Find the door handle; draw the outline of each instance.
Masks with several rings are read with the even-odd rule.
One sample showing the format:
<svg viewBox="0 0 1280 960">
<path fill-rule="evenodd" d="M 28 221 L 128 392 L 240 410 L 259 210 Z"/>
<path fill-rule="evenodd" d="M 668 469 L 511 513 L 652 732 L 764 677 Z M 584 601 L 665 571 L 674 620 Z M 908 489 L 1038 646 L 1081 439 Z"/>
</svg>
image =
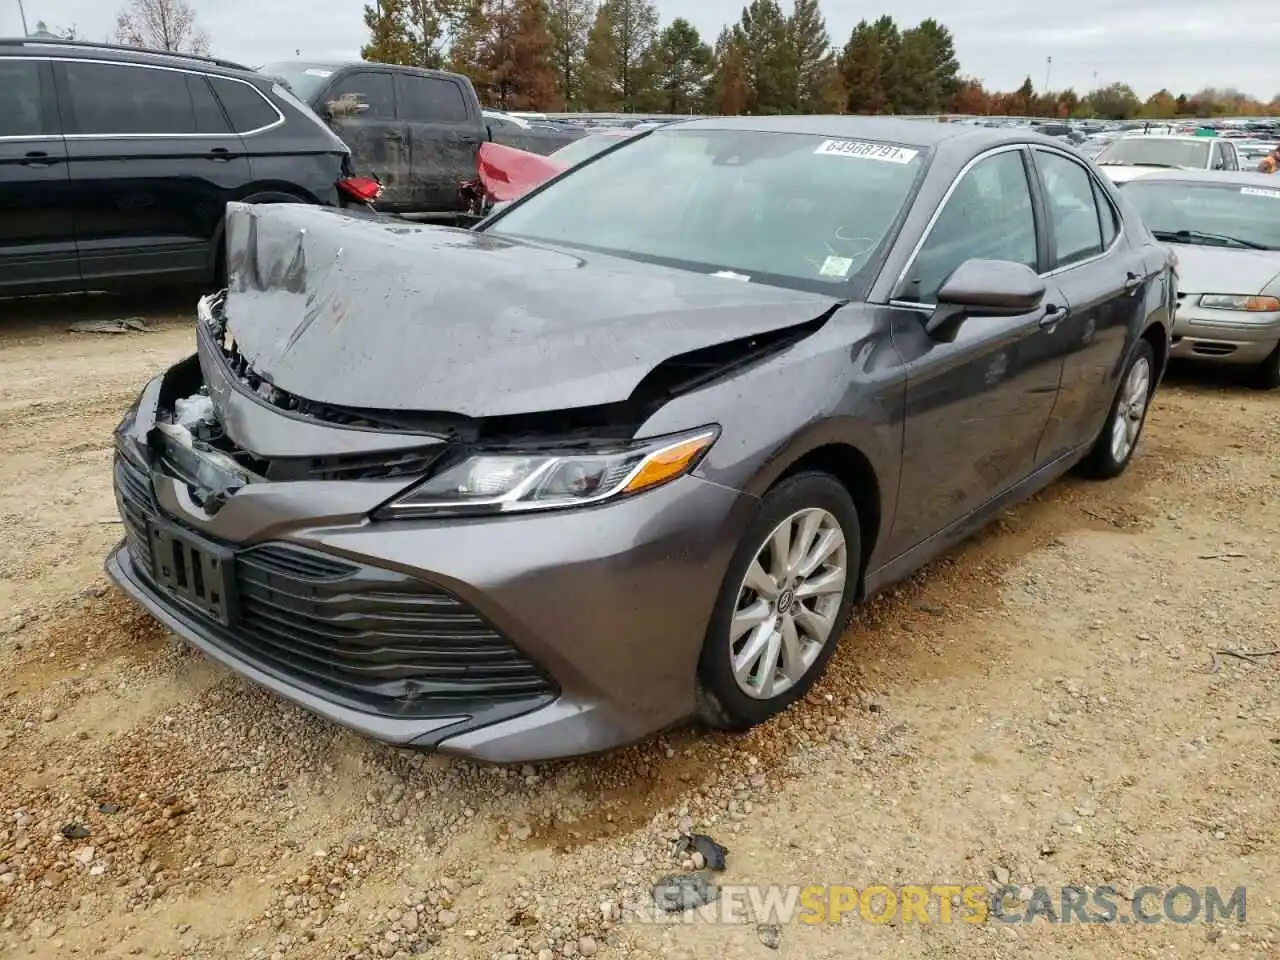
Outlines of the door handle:
<svg viewBox="0 0 1280 960">
<path fill-rule="evenodd" d="M 41 151 L 29 151 L 20 162 L 21 165 L 37 168 L 47 168 L 58 162 L 60 158 L 50 156 L 47 152 Z"/>
<path fill-rule="evenodd" d="M 210 152 L 210 159 L 219 162 L 226 162 L 232 159 L 230 151 L 224 147 L 215 147 Z"/>
<path fill-rule="evenodd" d="M 1126 293 L 1132 293 L 1138 289 L 1142 284 L 1145 279 L 1140 275 L 1131 271 L 1126 274 L 1123 286 Z"/>
<path fill-rule="evenodd" d="M 1052 327 L 1066 319 L 1069 313 L 1068 309 L 1053 303 L 1049 303 L 1044 307 L 1044 311 L 1039 321 L 1039 326 L 1043 328 Z"/>
</svg>

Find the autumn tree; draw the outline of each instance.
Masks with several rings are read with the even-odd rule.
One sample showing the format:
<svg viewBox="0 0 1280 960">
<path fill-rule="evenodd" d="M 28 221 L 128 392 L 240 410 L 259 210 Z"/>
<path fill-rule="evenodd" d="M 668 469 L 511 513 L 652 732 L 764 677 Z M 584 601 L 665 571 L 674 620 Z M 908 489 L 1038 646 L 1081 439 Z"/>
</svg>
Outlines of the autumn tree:
<svg viewBox="0 0 1280 960">
<path fill-rule="evenodd" d="M 660 34 L 657 45 L 657 81 L 662 97 L 662 111 L 673 114 L 693 112 L 701 103 L 711 70 L 712 52 L 693 25 L 683 18 L 677 18 Z"/>
<path fill-rule="evenodd" d="M 617 54 L 613 38 L 613 29 L 608 8 L 602 4 L 597 10 L 588 38 L 584 56 L 582 99 L 586 110 L 597 112 L 611 112 L 620 108 L 621 100 L 617 82 L 618 71 Z"/>
<path fill-rule="evenodd" d="M 991 98 L 981 82 L 974 78 L 966 77 L 958 80 L 950 106 L 950 112 L 958 114 L 980 116 L 990 114 L 992 105 Z"/>
<path fill-rule="evenodd" d="M 209 54 L 210 46 L 208 36 L 196 21 L 195 10 L 184 0 L 132 0 L 117 14 L 116 37 L 119 43 L 132 46 L 184 53 Z"/>
<path fill-rule="evenodd" d="M 594 18 L 593 0 L 548 0 L 548 26 L 552 39 L 551 61 L 556 74 L 560 95 L 568 107 L 580 106 L 581 102 L 587 41 Z"/>
<path fill-rule="evenodd" d="M 482 62 L 490 31 L 488 3 L 484 0 L 464 0 L 455 9 L 450 25 L 451 37 L 447 65 L 450 70 L 469 76 L 478 90 L 487 89 L 490 79 Z"/>
<path fill-rule="evenodd" d="M 1169 90 L 1162 88 L 1146 100 L 1140 111 L 1140 116 L 1151 118 L 1167 118 L 1175 116 L 1178 112 L 1176 99 Z"/>
<path fill-rule="evenodd" d="M 559 93 L 556 71 L 552 64 L 553 39 L 548 26 L 548 15 L 546 0 L 516 0 L 514 30 L 510 40 L 510 53 L 513 81 L 503 106 L 511 109 L 541 111 L 563 109 L 564 103 Z"/>
<path fill-rule="evenodd" d="M 1143 103 L 1126 83 L 1116 82 L 1089 93 L 1086 99 L 1092 113 L 1103 118 L 1117 120 L 1129 119 L 1138 115 Z"/>
<path fill-rule="evenodd" d="M 602 7 L 607 10 L 616 71 L 615 84 L 623 109 L 635 109 L 638 101 L 642 98 L 652 80 L 651 68 L 654 62 L 654 51 L 658 35 L 659 16 L 652 0 L 604 0 Z"/>
<path fill-rule="evenodd" d="M 840 66 L 846 87 L 848 112 L 862 114 L 894 113 L 893 95 L 896 90 L 898 56 L 901 44 L 901 37 L 897 25 L 890 16 L 883 16 L 873 23 L 863 20 L 856 25 L 841 55 Z"/>
<path fill-rule="evenodd" d="M 746 112 L 749 99 L 745 60 L 740 35 L 726 26 L 718 37 L 714 52 L 715 68 L 710 86 L 709 98 L 713 112 L 721 115 L 736 116 Z"/>
<path fill-rule="evenodd" d="M 912 114 L 940 114 L 954 95 L 960 66 L 955 55 L 954 42 L 949 30 L 932 19 L 928 19 L 902 33 L 896 66 L 896 82 L 890 94 L 897 112 Z"/>
</svg>

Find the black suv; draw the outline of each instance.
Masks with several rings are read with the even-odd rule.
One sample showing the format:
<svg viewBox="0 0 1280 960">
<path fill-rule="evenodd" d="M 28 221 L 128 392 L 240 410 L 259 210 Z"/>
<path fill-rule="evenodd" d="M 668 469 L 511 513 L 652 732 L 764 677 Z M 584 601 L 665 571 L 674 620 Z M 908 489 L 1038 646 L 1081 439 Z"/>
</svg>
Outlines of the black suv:
<svg viewBox="0 0 1280 960">
<path fill-rule="evenodd" d="M 0 39 L 0 295 L 115 289 L 147 283 L 206 283 L 219 281 L 224 210 L 228 200 L 341 204 L 346 192 L 338 185 L 352 176 L 349 150 L 312 110 L 280 84 L 245 67 L 219 60 L 85 43 Z"/>
</svg>

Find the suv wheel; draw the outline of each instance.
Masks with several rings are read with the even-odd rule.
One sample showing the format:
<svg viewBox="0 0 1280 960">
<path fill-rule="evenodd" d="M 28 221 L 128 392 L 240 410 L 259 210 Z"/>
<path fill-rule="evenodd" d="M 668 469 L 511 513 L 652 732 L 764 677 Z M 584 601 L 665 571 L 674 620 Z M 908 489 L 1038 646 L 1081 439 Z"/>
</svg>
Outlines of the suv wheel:
<svg viewBox="0 0 1280 960">
<path fill-rule="evenodd" d="M 1154 352 L 1147 340 L 1140 340 L 1121 379 L 1119 389 L 1110 409 L 1103 429 L 1094 446 L 1080 466 L 1086 475 L 1101 479 L 1115 478 L 1126 469 L 1135 451 L 1145 423 L 1151 397 L 1155 390 Z"/>
<path fill-rule="evenodd" d="M 787 479 L 764 495 L 760 512 L 736 550 L 714 609 L 699 665 L 699 715 L 709 726 L 743 730 L 776 715 L 808 691 L 831 657 L 852 607 L 861 565 L 859 520 L 853 501 L 841 483 L 824 473 L 802 473 Z"/>
</svg>

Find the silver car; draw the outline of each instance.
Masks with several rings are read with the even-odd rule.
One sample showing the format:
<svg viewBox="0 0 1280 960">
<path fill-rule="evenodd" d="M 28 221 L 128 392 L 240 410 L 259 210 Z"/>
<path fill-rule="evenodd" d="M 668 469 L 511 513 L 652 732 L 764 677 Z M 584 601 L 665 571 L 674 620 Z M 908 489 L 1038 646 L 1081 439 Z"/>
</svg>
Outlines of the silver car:
<svg viewBox="0 0 1280 960">
<path fill-rule="evenodd" d="M 1122 190 L 1159 240 L 1178 245 L 1180 284 L 1174 327 L 1173 357 L 1254 366 L 1259 385 L 1268 389 L 1280 386 L 1280 176 L 1240 172 L 1171 171 L 1151 173 L 1129 182 Z"/>
</svg>

